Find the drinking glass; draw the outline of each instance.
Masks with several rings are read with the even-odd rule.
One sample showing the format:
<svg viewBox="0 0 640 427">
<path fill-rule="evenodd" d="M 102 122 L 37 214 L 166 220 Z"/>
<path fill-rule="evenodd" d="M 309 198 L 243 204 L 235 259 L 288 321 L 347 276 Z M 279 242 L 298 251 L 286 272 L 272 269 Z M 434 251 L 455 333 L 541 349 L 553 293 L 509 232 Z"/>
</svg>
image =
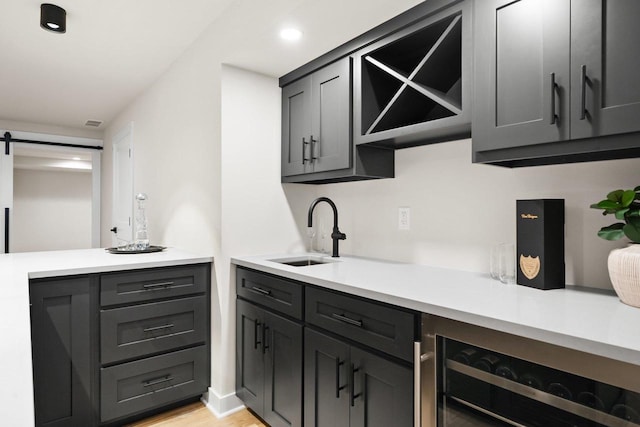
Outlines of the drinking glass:
<svg viewBox="0 0 640 427">
<path fill-rule="evenodd" d="M 499 245 L 499 279 L 502 283 L 509 284 L 515 284 L 516 259 L 515 254 L 515 249 L 514 244 L 510 243 L 504 243 Z"/>
</svg>

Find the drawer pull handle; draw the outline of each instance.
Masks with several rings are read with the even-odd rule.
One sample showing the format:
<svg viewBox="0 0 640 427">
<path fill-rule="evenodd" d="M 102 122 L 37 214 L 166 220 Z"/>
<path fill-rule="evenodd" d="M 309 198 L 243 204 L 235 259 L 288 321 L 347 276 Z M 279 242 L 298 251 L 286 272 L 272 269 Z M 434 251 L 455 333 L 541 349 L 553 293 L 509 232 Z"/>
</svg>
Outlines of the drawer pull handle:
<svg viewBox="0 0 640 427">
<path fill-rule="evenodd" d="M 332 313 L 332 317 L 335 319 L 348 324 L 359 327 L 363 327 L 363 322 L 360 320 L 350 319 L 352 318 L 347 317 L 343 314 Z"/>
<path fill-rule="evenodd" d="M 258 349 L 258 345 L 262 344 L 262 341 L 259 339 L 258 330 L 260 328 L 261 322 L 260 322 L 257 320 L 255 320 L 254 323 L 254 350 L 256 350 Z"/>
<path fill-rule="evenodd" d="M 266 290 L 264 289 L 259 287 L 253 286 L 251 289 L 256 292 L 266 296 L 270 296 L 271 295 L 271 291 L 270 290 Z"/>
<path fill-rule="evenodd" d="M 348 386 L 346 385 L 340 385 L 340 368 L 343 364 L 344 366 L 344 361 L 340 361 L 340 357 L 337 357 L 335 363 L 335 372 L 336 398 L 340 399 L 340 391 L 346 388 Z"/>
<path fill-rule="evenodd" d="M 150 332 L 164 329 L 173 328 L 174 326 L 174 324 L 165 324 L 167 325 L 162 325 L 154 327 L 151 327 L 143 329 L 143 332 Z"/>
<path fill-rule="evenodd" d="M 143 387 L 148 387 L 152 386 L 171 381 L 174 379 L 171 375 L 166 375 L 166 376 L 159 378 L 143 381 Z"/>
<path fill-rule="evenodd" d="M 355 368 L 355 364 L 354 366 L 353 362 L 350 366 L 350 378 L 351 382 L 350 393 L 350 406 L 353 407 L 355 406 L 355 399 L 360 398 L 358 397 L 364 396 L 362 392 L 356 394 L 355 391 L 355 374 L 360 371 L 361 371 L 361 368 Z"/>
<path fill-rule="evenodd" d="M 169 286 L 171 286 L 175 283 L 173 281 L 170 281 L 166 282 L 162 282 L 146 284 L 143 284 L 143 288 L 150 291 L 155 290 L 159 288 L 163 288 L 163 289 Z"/>
</svg>

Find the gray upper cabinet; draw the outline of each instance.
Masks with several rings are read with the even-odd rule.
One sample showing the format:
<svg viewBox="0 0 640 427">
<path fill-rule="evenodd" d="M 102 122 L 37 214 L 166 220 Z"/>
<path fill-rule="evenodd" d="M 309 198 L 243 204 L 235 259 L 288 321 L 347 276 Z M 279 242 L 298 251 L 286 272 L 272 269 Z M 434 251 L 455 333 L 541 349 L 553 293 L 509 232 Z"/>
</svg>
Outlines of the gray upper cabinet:
<svg viewBox="0 0 640 427">
<path fill-rule="evenodd" d="M 638 71 L 640 67 L 640 57 L 637 44 L 640 39 L 640 27 L 637 22 L 640 17 L 640 3 L 636 0 L 581 0 L 571 2 L 571 61 L 572 65 L 571 86 L 572 97 L 571 102 L 572 110 L 571 133 L 572 139 L 639 131 L 640 127 L 640 83 L 638 79 Z"/>
<path fill-rule="evenodd" d="M 476 41 L 477 56 L 482 64 L 476 67 L 476 114 L 473 127 L 474 149 L 478 151 L 556 141 L 569 138 L 569 106 L 566 101 L 561 102 L 559 92 L 567 90 L 570 76 L 569 51 L 569 25 L 570 5 L 568 0 L 518 0 L 486 0 L 476 7 Z"/>
<path fill-rule="evenodd" d="M 311 78 L 307 77 L 282 88 L 282 176 L 291 176 L 311 172 L 311 165 L 308 159 L 308 145 L 310 144 L 311 126 Z"/>
<path fill-rule="evenodd" d="M 474 161 L 514 166 L 572 162 L 636 156 L 640 145 L 630 133 L 640 131 L 640 122 L 636 119 L 640 113 L 640 85 L 633 74 L 640 64 L 637 55 L 630 55 L 640 34 L 634 17 L 640 16 L 640 4 L 631 0 L 484 0 L 476 3 L 474 27 L 475 41 L 473 148 Z"/>
<path fill-rule="evenodd" d="M 351 164 L 351 143 L 349 123 L 350 111 L 350 58 L 344 58 L 339 61 L 321 69 L 310 75 L 283 88 L 283 112 L 282 175 L 287 176 L 349 168 Z"/>
</svg>

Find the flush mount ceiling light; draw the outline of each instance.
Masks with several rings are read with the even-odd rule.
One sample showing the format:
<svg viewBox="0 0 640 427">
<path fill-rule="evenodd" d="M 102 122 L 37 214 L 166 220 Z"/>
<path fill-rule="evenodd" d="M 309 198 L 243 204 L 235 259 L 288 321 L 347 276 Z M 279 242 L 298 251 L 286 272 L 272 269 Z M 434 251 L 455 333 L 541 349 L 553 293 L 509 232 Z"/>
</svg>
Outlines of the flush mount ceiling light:
<svg viewBox="0 0 640 427">
<path fill-rule="evenodd" d="M 41 6 L 40 26 L 44 29 L 50 31 L 60 33 L 66 33 L 66 11 L 59 6 L 47 3 L 43 3 Z"/>
<path fill-rule="evenodd" d="M 285 28 L 280 31 L 280 37 L 285 40 L 290 41 L 295 41 L 300 39 L 303 33 L 299 30 L 294 28 Z"/>
</svg>

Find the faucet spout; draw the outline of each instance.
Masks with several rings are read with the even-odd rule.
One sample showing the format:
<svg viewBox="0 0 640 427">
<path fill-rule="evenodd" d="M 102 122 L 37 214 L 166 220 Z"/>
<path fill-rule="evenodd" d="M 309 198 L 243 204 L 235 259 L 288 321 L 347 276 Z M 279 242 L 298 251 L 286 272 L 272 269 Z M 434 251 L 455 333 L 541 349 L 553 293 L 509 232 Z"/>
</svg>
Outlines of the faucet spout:
<svg viewBox="0 0 640 427">
<path fill-rule="evenodd" d="M 321 202 L 325 202 L 329 204 L 333 211 L 333 228 L 332 232 L 331 237 L 333 241 L 333 246 L 332 257 L 339 257 L 338 242 L 346 239 L 346 234 L 339 231 L 338 224 L 338 213 L 337 208 L 334 202 L 330 199 L 326 197 L 321 197 L 314 200 L 311 204 L 309 208 L 308 215 L 308 227 L 313 227 L 313 212 L 317 204 Z"/>
</svg>

